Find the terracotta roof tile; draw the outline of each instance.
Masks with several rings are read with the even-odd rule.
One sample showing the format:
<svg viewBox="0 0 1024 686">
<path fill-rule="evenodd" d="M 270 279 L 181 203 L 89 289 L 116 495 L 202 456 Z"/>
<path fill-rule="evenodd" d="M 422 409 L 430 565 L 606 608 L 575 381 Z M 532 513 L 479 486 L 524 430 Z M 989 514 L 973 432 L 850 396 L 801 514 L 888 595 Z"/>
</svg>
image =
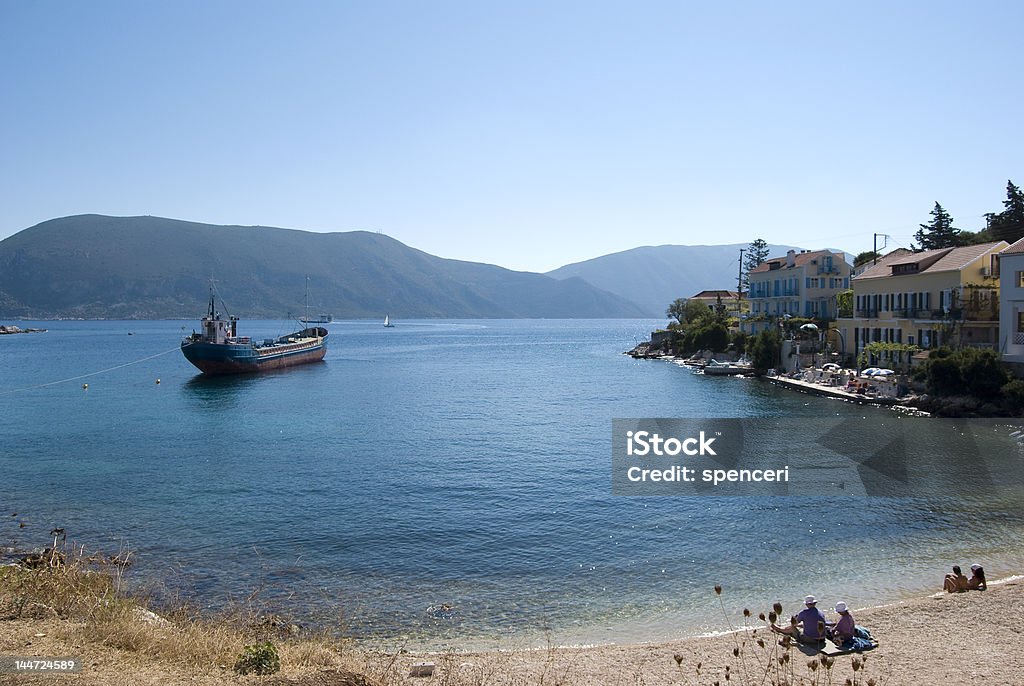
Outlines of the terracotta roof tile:
<svg viewBox="0 0 1024 686">
<path fill-rule="evenodd" d="M 1000 254 L 1017 254 L 1024 253 L 1024 238 L 1022 238 L 1015 242 L 1008 247 L 1003 250 Z"/>
<path fill-rule="evenodd" d="M 715 298 L 719 297 L 724 298 L 737 298 L 738 294 L 735 292 L 727 290 L 704 290 L 690 298 Z"/>
<path fill-rule="evenodd" d="M 770 264 L 776 262 L 781 264 L 779 270 L 784 271 L 788 269 L 794 269 L 810 263 L 813 260 L 823 256 L 831 255 L 837 257 L 841 260 L 845 259 L 843 253 L 834 253 L 828 250 L 820 250 L 816 251 L 800 252 L 794 254 L 794 265 L 791 267 L 787 265 L 788 256 L 770 258 L 749 272 L 752 274 L 770 271 Z"/>
</svg>

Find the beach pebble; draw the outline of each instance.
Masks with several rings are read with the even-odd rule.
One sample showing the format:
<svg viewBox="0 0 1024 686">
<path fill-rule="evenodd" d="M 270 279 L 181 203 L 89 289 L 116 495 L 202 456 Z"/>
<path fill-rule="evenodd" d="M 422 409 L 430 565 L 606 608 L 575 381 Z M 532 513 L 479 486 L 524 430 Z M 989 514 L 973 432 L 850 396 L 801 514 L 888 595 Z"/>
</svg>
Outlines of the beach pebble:
<svg viewBox="0 0 1024 686">
<path fill-rule="evenodd" d="M 421 662 L 415 663 L 410 667 L 409 677 L 430 677 L 434 674 L 435 664 L 431 662 Z"/>
</svg>

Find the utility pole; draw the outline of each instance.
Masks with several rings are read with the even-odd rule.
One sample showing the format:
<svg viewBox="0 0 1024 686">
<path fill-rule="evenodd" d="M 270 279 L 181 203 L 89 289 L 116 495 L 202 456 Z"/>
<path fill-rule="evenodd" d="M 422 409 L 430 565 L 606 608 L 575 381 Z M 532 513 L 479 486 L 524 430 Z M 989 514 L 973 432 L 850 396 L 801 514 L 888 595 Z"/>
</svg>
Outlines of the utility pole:
<svg viewBox="0 0 1024 686">
<path fill-rule="evenodd" d="M 745 251 L 745 248 L 740 248 L 738 279 L 738 304 L 742 300 L 743 290 L 743 255 Z"/>
<path fill-rule="evenodd" d="M 873 264 L 877 264 L 878 254 L 877 238 L 881 236 L 886 239 L 883 243 L 883 250 L 887 244 L 887 240 L 889 236 L 887 234 L 883 234 L 873 233 Z"/>
</svg>

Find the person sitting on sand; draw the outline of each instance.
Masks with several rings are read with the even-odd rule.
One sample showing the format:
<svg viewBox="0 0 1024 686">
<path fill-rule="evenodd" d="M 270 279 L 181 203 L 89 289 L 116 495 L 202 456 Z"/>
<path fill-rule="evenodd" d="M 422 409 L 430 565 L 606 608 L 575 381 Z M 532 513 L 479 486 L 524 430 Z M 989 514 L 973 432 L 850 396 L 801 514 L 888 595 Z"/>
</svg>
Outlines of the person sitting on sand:
<svg viewBox="0 0 1024 686">
<path fill-rule="evenodd" d="M 825 616 L 816 606 L 817 601 L 814 595 L 807 595 L 804 600 L 806 608 L 798 614 L 791 618 L 791 625 L 787 627 L 772 626 L 773 631 L 790 636 L 802 643 L 822 643 L 825 638 Z M 802 626 L 802 631 L 798 626 Z"/>
<path fill-rule="evenodd" d="M 977 564 L 971 565 L 972 575 L 967 584 L 967 588 L 970 590 L 986 590 L 987 588 L 986 580 L 984 571 L 981 565 Z"/>
<path fill-rule="evenodd" d="M 957 564 L 952 567 L 953 573 L 945 576 L 943 584 L 944 590 L 949 593 L 955 593 L 967 591 L 969 582 L 968 578 L 962 573 L 961 569 Z"/>
<path fill-rule="evenodd" d="M 827 630 L 827 635 L 837 646 L 841 646 L 854 637 L 855 621 L 845 602 L 840 601 L 836 603 L 835 610 L 840 616 L 839 620 L 832 627 Z"/>
</svg>

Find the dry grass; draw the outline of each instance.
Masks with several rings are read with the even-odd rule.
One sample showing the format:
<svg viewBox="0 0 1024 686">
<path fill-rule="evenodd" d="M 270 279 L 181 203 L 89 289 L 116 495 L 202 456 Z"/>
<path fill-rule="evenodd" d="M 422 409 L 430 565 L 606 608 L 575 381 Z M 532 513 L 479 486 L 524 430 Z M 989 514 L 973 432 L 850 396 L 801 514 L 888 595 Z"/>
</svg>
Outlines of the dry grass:
<svg viewBox="0 0 1024 686">
<path fill-rule="evenodd" d="M 271 616 L 262 616 L 249 608 L 218 616 L 205 616 L 185 606 L 159 615 L 149 610 L 144 600 L 123 593 L 121 581 L 131 558 L 127 554 L 109 558 L 68 548 L 55 540 L 55 547 L 34 558 L 34 566 L 14 565 L 0 567 L 0 628 L 0 655 L 80 655 L 93 673 L 106 673 L 105 663 L 122 666 L 96 683 L 120 683 L 126 670 L 161 673 L 152 682 L 167 685 L 166 673 L 195 676 L 207 683 L 245 681 L 231 670 L 246 645 L 271 640 L 277 648 L 286 674 L 328 670 L 340 673 L 350 671 L 354 662 L 351 644 L 325 633 L 296 636 L 296 628 Z M 145 683 L 150 680 L 132 677 L 130 683 Z"/>
</svg>

